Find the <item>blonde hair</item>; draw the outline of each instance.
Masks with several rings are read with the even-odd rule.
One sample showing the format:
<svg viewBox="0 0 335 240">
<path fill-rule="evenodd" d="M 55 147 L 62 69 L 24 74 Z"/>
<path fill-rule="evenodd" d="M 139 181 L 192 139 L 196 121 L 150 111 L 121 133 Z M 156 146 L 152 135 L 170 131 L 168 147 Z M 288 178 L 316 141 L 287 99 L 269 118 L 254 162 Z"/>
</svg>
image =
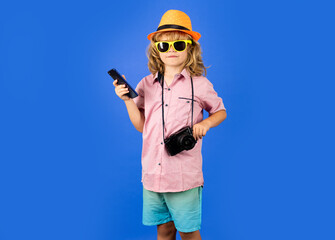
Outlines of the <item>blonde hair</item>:
<svg viewBox="0 0 335 240">
<path fill-rule="evenodd" d="M 168 41 L 172 41 L 182 39 L 187 39 L 192 40 L 192 44 L 188 44 L 187 49 L 187 58 L 184 64 L 182 69 L 186 68 L 189 72 L 191 76 L 200 76 L 204 74 L 205 77 L 207 74 L 206 68 L 210 68 L 204 66 L 201 55 L 202 53 L 200 44 L 196 41 L 188 34 L 184 32 L 180 31 L 166 31 L 157 33 L 152 36 L 151 41 L 146 50 L 146 54 L 149 59 L 148 64 L 149 71 L 154 75 L 158 72 L 165 73 L 165 67 L 163 62 L 160 58 L 159 51 L 156 49 L 155 42 L 160 41 L 162 36 L 166 37 Z"/>
</svg>

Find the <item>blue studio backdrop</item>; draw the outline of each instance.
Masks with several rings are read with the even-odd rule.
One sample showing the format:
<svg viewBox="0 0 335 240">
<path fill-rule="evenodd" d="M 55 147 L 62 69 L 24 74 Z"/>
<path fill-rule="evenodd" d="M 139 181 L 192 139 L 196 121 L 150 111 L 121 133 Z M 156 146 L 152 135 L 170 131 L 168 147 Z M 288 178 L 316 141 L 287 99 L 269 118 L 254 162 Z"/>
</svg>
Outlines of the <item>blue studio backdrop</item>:
<svg viewBox="0 0 335 240">
<path fill-rule="evenodd" d="M 142 226 L 142 198 L 141 165 L 142 136 L 131 123 L 124 103 L 115 93 L 112 79 L 106 72 L 115 67 L 135 87 L 142 78 L 150 74 L 145 52 L 149 43 L 147 35 L 156 30 L 163 14 L 170 9 L 179 9 L 191 17 L 193 30 L 202 34 L 200 40 L 205 66 L 210 66 L 207 76 L 227 108 L 227 118 L 218 126 L 211 129 L 203 139 L 203 167 L 204 177 L 202 227 L 200 231 L 203 239 L 258 240 L 335 239 L 334 226 L 334 153 L 330 150 L 334 145 L 333 108 L 334 72 L 334 28 L 333 5 L 328 1 L 213 1 L 36 1 L 2 2 L 0 9 L 0 217 L 0 240 L 59 240 L 156 239 L 156 227 Z"/>
</svg>

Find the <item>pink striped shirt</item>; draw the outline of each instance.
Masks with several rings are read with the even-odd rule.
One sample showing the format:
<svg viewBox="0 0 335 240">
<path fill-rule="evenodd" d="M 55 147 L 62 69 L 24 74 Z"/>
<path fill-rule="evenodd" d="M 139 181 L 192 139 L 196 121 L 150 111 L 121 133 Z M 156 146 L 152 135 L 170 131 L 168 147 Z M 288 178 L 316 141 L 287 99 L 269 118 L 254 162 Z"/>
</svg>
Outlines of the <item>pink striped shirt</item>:
<svg viewBox="0 0 335 240">
<path fill-rule="evenodd" d="M 157 79 L 158 73 L 154 76 L 151 74 L 143 78 L 138 84 L 135 90 L 140 95 L 133 99 L 139 110 L 143 112 L 145 116 L 145 121 L 143 129 L 142 160 L 142 180 L 144 188 L 156 192 L 174 192 L 185 191 L 203 185 L 204 183 L 202 168 L 202 157 L 201 150 L 203 138 L 198 140 L 194 147 L 190 150 L 185 150 L 174 156 L 170 156 L 165 148 L 163 140 L 162 107 L 162 88 Z M 190 75 L 185 67 L 180 74 L 176 74 L 169 87 L 164 81 L 164 123 L 165 127 L 164 134 L 165 138 L 169 137 L 170 135 L 186 125 L 191 126 L 191 113 L 192 109 L 191 105 L 192 93 Z M 193 76 L 194 98 L 193 126 L 203 120 L 203 109 L 207 111 L 210 115 L 220 110 L 226 110 L 222 100 L 217 94 L 213 87 L 213 85 L 205 76 Z"/>
</svg>

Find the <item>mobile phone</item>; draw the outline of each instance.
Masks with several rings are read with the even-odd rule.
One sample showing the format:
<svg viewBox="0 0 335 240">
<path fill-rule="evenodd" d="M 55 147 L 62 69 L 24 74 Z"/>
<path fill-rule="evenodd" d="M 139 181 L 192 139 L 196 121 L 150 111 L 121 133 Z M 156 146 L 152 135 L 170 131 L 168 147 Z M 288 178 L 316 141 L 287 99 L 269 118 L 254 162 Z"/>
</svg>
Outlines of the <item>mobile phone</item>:
<svg viewBox="0 0 335 240">
<path fill-rule="evenodd" d="M 114 67 L 113 69 L 109 70 L 108 73 L 114 80 L 117 80 L 117 84 L 119 85 L 126 84 L 126 87 L 128 87 L 129 92 L 126 94 L 125 95 L 131 98 L 134 98 L 138 96 L 138 94 L 128 83 Z"/>
</svg>

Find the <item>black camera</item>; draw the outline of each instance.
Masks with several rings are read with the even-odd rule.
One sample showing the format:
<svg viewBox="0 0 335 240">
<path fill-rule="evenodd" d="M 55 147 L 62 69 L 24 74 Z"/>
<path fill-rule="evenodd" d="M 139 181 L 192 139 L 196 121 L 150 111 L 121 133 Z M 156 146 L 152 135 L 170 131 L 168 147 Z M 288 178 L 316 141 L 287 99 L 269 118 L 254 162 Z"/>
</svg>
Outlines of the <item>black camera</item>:
<svg viewBox="0 0 335 240">
<path fill-rule="evenodd" d="M 164 139 L 165 146 L 170 156 L 173 156 L 179 153 L 184 150 L 189 150 L 193 148 L 197 142 L 193 136 L 192 131 L 192 129 L 188 126 L 182 128 L 168 137 L 169 138 Z"/>
</svg>

